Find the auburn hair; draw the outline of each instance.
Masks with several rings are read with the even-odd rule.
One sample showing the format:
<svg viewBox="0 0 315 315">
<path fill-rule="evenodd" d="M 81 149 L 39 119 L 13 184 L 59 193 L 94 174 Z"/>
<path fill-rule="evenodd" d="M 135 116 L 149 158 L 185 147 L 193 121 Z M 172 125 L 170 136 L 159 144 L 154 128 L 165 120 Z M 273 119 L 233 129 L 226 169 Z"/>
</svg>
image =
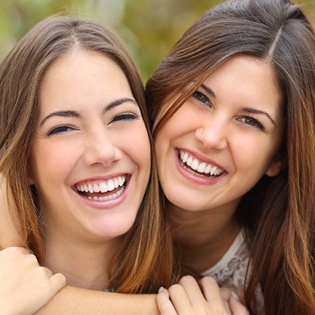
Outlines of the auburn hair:
<svg viewBox="0 0 315 315">
<path fill-rule="evenodd" d="M 217 68 L 232 57 L 238 55 L 248 55 L 268 63 L 273 67 L 282 95 L 282 106 L 285 123 L 284 137 L 277 158 L 281 159 L 283 168 L 279 175 L 274 178 L 263 177 L 243 198 L 235 214 L 245 231 L 250 253 L 251 270 L 246 281 L 245 294 L 247 306 L 251 309 L 256 287 L 260 285 L 263 291 L 266 314 L 315 314 L 315 297 L 314 293 L 315 271 L 315 106 L 315 35 L 311 24 L 298 6 L 287 0 L 231 0 L 223 3 L 205 13 L 193 26 L 188 29 L 174 47 L 166 59 L 162 61 L 146 85 L 147 101 L 152 125 L 156 134 L 176 111 Z"/>
</svg>

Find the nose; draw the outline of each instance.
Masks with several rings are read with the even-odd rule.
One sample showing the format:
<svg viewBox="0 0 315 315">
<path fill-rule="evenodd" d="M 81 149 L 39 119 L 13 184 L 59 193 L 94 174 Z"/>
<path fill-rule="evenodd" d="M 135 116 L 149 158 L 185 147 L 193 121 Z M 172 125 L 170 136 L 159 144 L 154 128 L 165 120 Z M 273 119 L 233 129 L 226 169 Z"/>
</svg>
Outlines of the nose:
<svg viewBox="0 0 315 315">
<path fill-rule="evenodd" d="M 105 166 L 110 166 L 121 158 L 121 151 L 114 140 L 109 133 L 109 132 L 103 129 L 102 132 L 96 132 L 86 137 L 86 141 L 84 157 L 85 161 L 87 165 L 101 164 Z"/>
<path fill-rule="evenodd" d="M 195 130 L 195 136 L 200 143 L 206 148 L 213 148 L 219 150 L 224 150 L 227 146 L 227 138 L 228 126 L 224 119 L 220 118 L 212 117 L 209 121 L 209 117 L 206 117 L 206 120 L 201 123 L 200 127 Z"/>
</svg>

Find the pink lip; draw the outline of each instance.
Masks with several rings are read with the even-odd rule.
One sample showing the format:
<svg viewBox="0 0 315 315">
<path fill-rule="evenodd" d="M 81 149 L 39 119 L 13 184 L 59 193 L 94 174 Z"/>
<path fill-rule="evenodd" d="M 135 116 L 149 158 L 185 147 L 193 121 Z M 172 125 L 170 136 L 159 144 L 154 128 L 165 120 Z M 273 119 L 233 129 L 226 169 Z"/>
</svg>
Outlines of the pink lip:
<svg viewBox="0 0 315 315">
<path fill-rule="evenodd" d="M 221 180 L 227 173 L 225 172 L 220 175 L 221 176 L 210 178 L 212 177 L 207 177 L 199 176 L 194 173 L 193 173 L 186 168 L 180 163 L 179 156 L 179 149 L 175 149 L 175 162 L 177 169 L 181 175 L 185 177 L 187 179 L 197 184 L 206 185 L 211 185 L 215 184 Z M 203 162 L 205 162 L 223 169 L 220 165 L 212 161 L 213 160 L 206 159 L 199 154 L 197 153 L 193 153 L 189 150 L 185 149 L 182 149 L 186 152 L 189 152 L 190 155 L 195 157 L 199 160 Z"/>
<path fill-rule="evenodd" d="M 131 174 L 125 175 L 112 174 L 109 176 L 93 178 L 86 179 L 79 182 L 72 186 L 72 189 L 76 196 L 77 196 L 87 205 L 92 208 L 103 210 L 109 210 L 121 204 L 127 198 L 130 186 Z M 89 184 L 99 183 L 103 181 L 107 181 L 118 176 L 124 176 L 126 177 L 126 181 L 124 185 L 124 189 L 122 193 L 117 197 L 113 199 L 107 200 L 99 200 L 89 199 L 85 197 L 78 192 L 76 188 L 77 185 L 85 184 Z"/>
</svg>

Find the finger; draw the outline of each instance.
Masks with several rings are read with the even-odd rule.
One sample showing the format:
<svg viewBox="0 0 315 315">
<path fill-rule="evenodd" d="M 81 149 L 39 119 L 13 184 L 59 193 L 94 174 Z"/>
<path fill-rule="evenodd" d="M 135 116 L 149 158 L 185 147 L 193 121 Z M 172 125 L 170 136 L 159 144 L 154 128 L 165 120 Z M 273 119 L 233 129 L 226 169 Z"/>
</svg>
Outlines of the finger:
<svg viewBox="0 0 315 315">
<path fill-rule="evenodd" d="M 24 254 L 22 255 L 27 255 L 31 253 L 29 250 L 23 247 L 8 247 L 0 251 L 1 254 L 4 255 L 13 255 L 11 256 L 19 255 Z"/>
<path fill-rule="evenodd" d="M 228 287 L 220 287 L 220 292 L 223 299 L 228 302 L 229 299 L 232 291 L 233 291 L 233 289 Z"/>
<path fill-rule="evenodd" d="M 192 310 L 192 306 L 190 300 L 184 287 L 180 284 L 175 284 L 170 287 L 168 291 L 169 293 L 170 298 L 175 309 L 177 313 L 183 315 L 187 314 L 191 314 Z"/>
<path fill-rule="evenodd" d="M 50 277 L 51 287 L 53 292 L 55 293 L 59 291 L 61 289 L 66 285 L 66 278 L 63 274 L 59 273 L 56 273 Z"/>
<path fill-rule="evenodd" d="M 179 282 L 179 284 L 183 287 L 192 307 L 192 308 L 196 309 L 197 308 L 203 304 L 205 300 L 203 294 L 199 285 L 197 281 L 191 276 L 184 276 Z"/>
<path fill-rule="evenodd" d="M 233 292 L 232 291 L 229 300 L 229 304 L 231 311 L 233 315 L 248 315 L 250 314 L 248 310 L 239 300 L 238 296 Z"/>
<path fill-rule="evenodd" d="M 175 311 L 174 307 L 169 298 L 169 295 L 167 290 L 163 288 L 160 288 L 159 290 L 156 298 L 158 307 L 161 315 L 177 315 L 176 311 Z"/>
<path fill-rule="evenodd" d="M 231 314 L 229 304 L 227 299 L 224 299 L 224 289 L 223 292 L 223 296 L 221 293 L 220 288 L 215 279 L 211 277 L 205 277 L 200 280 L 200 285 L 203 291 L 206 300 L 211 303 L 211 308 L 215 313 L 215 309 L 218 312 L 224 310 L 227 314 Z"/>
<path fill-rule="evenodd" d="M 199 282 L 202 289 L 205 297 L 208 301 L 213 301 L 211 300 L 218 301 L 222 299 L 220 289 L 215 279 L 211 277 L 203 277 Z"/>
<path fill-rule="evenodd" d="M 222 301 L 224 305 L 226 310 L 227 310 L 229 314 L 232 314 L 230 309 L 229 300 L 232 290 L 233 289 L 228 288 L 224 288 L 220 287 L 220 291 L 221 295 L 223 301 Z"/>
<path fill-rule="evenodd" d="M 29 254 L 25 254 L 24 257 L 25 261 L 26 261 L 31 265 L 37 266 L 38 265 L 39 267 L 39 263 L 36 256 L 33 254 L 27 253 Z"/>
<path fill-rule="evenodd" d="M 52 271 L 49 269 L 45 267 L 40 267 L 45 273 L 48 278 L 50 278 L 54 275 Z"/>
</svg>

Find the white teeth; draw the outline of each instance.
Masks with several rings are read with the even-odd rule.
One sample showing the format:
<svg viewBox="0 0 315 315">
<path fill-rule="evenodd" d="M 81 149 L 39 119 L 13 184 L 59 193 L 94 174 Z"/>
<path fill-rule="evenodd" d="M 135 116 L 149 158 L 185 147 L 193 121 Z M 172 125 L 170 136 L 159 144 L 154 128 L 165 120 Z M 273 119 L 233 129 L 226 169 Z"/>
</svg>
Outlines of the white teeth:
<svg viewBox="0 0 315 315">
<path fill-rule="evenodd" d="M 100 187 L 98 185 L 94 184 L 93 189 L 95 193 L 96 191 L 96 193 L 100 191 Z"/>
<path fill-rule="evenodd" d="M 204 163 L 201 163 L 198 167 L 197 171 L 201 173 L 205 172 L 206 166 L 207 166 L 206 163 L 202 162 Z"/>
<path fill-rule="evenodd" d="M 115 193 L 110 195 L 97 197 L 98 196 L 88 196 L 87 198 L 91 200 L 102 201 L 111 200 L 116 198 L 121 195 L 124 190 L 124 187 L 122 187 Z"/>
<path fill-rule="evenodd" d="M 106 183 L 102 182 L 100 185 L 101 192 L 103 193 L 108 191 L 108 188 Z"/>
<path fill-rule="evenodd" d="M 121 186 L 124 184 L 125 180 L 126 179 L 122 177 L 118 177 L 118 185 Z"/>
<path fill-rule="evenodd" d="M 197 170 L 199 165 L 198 160 L 194 159 L 191 165 L 191 167 L 193 170 Z"/>
<path fill-rule="evenodd" d="M 188 159 L 188 154 L 182 151 L 181 151 L 180 155 L 181 153 L 181 158 L 184 163 L 186 163 Z"/>
<path fill-rule="evenodd" d="M 115 189 L 115 186 L 113 180 L 109 180 L 108 183 L 108 191 L 111 191 Z"/>
<path fill-rule="evenodd" d="M 217 175 L 219 170 L 217 169 L 219 168 L 215 167 L 211 169 L 211 173 L 215 175 Z"/>
<path fill-rule="evenodd" d="M 191 166 L 193 161 L 192 157 L 189 157 L 186 162 L 187 165 Z"/>
<path fill-rule="evenodd" d="M 180 159 L 183 165 L 187 166 L 191 169 L 198 172 L 199 173 L 208 174 L 211 176 L 217 176 L 223 173 L 223 170 L 217 167 L 207 163 L 199 161 L 198 159 L 194 158 L 188 154 L 188 153 L 181 150 L 180 151 Z"/>
<path fill-rule="evenodd" d="M 211 165 L 208 164 L 205 169 L 204 173 L 209 174 L 211 170 Z"/>
<path fill-rule="evenodd" d="M 123 186 L 124 185 L 126 180 L 125 176 L 120 176 L 116 178 L 108 180 L 106 183 L 106 181 L 102 181 L 102 182 L 98 184 L 98 183 L 91 184 L 77 185 L 76 188 L 79 192 L 100 193 L 98 192 L 104 193 L 108 192 Z M 95 197 L 98 198 L 106 198 L 104 197 Z M 111 195 L 111 196 L 115 195 L 115 194 Z M 117 194 L 118 192 L 115 193 Z"/>
</svg>

